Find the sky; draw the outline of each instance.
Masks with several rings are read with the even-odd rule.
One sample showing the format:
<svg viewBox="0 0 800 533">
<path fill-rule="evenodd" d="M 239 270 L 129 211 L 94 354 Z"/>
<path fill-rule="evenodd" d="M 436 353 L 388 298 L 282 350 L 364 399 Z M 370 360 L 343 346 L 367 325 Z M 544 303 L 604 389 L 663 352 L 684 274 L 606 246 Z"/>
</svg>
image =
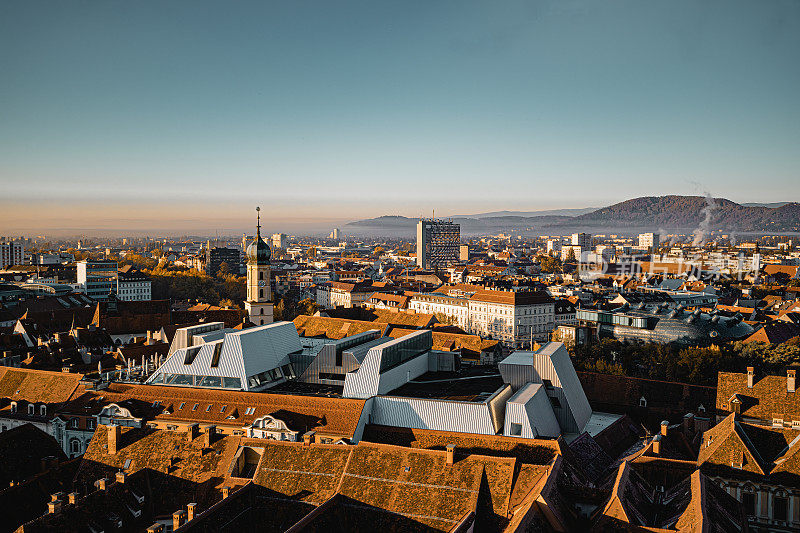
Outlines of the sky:
<svg viewBox="0 0 800 533">
<path fill-rule="evenodd" d="M 321 226 L 380 215 L 465 214 L 491 211 L 597 207 L 639 196 L 710 193 L 739 202 L 800 201 L 800 0 L 616 0 L 446 1 L 216 1 L 12 0 L 0 3 L 0 232 L 110 229 L 240 232 L 260 204 L 267 228 Z"/>
</svg>

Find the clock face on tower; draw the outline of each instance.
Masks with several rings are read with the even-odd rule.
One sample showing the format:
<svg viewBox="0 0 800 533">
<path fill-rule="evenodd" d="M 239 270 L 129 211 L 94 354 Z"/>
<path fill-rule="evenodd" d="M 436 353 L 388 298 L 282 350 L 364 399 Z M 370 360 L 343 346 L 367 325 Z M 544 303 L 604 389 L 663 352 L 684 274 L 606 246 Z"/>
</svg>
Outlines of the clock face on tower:
<svg viewBox="0 0 800 533">
<path fill-rule="evenodd" d="M 258 286 L 261 287 L 267 286 L 266 285 L 266 280 L 259 280 L 258 282 Z"/>
</svg>

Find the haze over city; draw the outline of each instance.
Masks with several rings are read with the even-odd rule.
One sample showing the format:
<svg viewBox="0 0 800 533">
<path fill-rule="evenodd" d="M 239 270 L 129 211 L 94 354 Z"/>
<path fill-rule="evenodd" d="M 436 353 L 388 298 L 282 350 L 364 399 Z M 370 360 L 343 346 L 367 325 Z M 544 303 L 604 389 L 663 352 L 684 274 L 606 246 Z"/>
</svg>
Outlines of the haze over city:
<svg viewBox="0 0 800 533">
<path fill-rule="evenodd" d="M 254 202 L 264 206 L 265 222 L 274 230 L 309 231 L 348 221 L 383 215 L 471 214 L 489 211 L 600 207 L 638 196 L 710 193 L 739 202 L 797 201 L 800 134 L 800 2 L 594 2 L 582 1 L 524 2 L 405 2 L 393 5 L 373 2 L 6 2 L 0 8 L 0 184 L 0 226 L 8 231 L 86 233 L 95 231 L 240 232 L 247 225 Z"/>
</svg>

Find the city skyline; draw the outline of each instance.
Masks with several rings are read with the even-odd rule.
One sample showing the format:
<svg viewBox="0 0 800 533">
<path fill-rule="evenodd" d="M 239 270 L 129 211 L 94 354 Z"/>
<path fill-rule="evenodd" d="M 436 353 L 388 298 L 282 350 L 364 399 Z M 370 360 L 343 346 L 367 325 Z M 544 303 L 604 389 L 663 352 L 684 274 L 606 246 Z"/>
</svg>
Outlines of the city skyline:
<svg viewBox="0 0 800 533">
<path fill-rule="evenodd" d="M 74 4 L 47 2 L 11 3 L 0 8 L 0 62 L 6 79 L 0 87 L 0 184 L 0 227 L 28 232 L 58 225 L 70 228 L 110 228 L 108 220 L 129 221 L 113 228 L 138 230 L 224 227 L 255 203 L 265 206 L 266 221 L 320 220 L 322 225 L 388 214 L 415 216 L 435 210 L 444 215 L 491 211 L 599 207 L 637 196 L 710 193 L 739 202 L 770 202 L 796 198 L 800 132 L 800 3 L 650 4 L 569 2 L 513 2 L 490 7 L 475 3 L 404 4 L 403 8 L 351 2 L 344 5 L 249 3 L 222 6 L 205 2 Z"/>
</svg>

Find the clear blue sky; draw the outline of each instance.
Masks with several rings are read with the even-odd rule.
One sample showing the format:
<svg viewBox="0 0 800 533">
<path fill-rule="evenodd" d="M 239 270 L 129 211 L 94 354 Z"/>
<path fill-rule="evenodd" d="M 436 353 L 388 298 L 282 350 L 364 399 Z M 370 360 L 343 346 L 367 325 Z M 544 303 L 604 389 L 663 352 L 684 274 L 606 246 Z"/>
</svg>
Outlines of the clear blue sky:
<svg viewBox="0 0 800 533">
<path fill-rule="evenodd" d="M 0 212 L 0 232 L 24 206 L 50 204 L 53 213 L 76 220 L 100 215 L 85 206 L 101 206 L 117 216 L 141 217 L 234 217 L 243 206 L 262 205 L 276 219 L 297 217 L 360 218 L 382 214 L 463 213 L 496 210 L 599 206 L 641 195 L 713 193 L 739 202 L 800 200 L 800 0 L 705 1 L 571 0 L 514 2 L 456 1 L 351 2 L 261 1 L 61 1 L 11 0 L 0 3 Z M 150 198 L 159 206 L 141 207 Z"/>
</svg>

